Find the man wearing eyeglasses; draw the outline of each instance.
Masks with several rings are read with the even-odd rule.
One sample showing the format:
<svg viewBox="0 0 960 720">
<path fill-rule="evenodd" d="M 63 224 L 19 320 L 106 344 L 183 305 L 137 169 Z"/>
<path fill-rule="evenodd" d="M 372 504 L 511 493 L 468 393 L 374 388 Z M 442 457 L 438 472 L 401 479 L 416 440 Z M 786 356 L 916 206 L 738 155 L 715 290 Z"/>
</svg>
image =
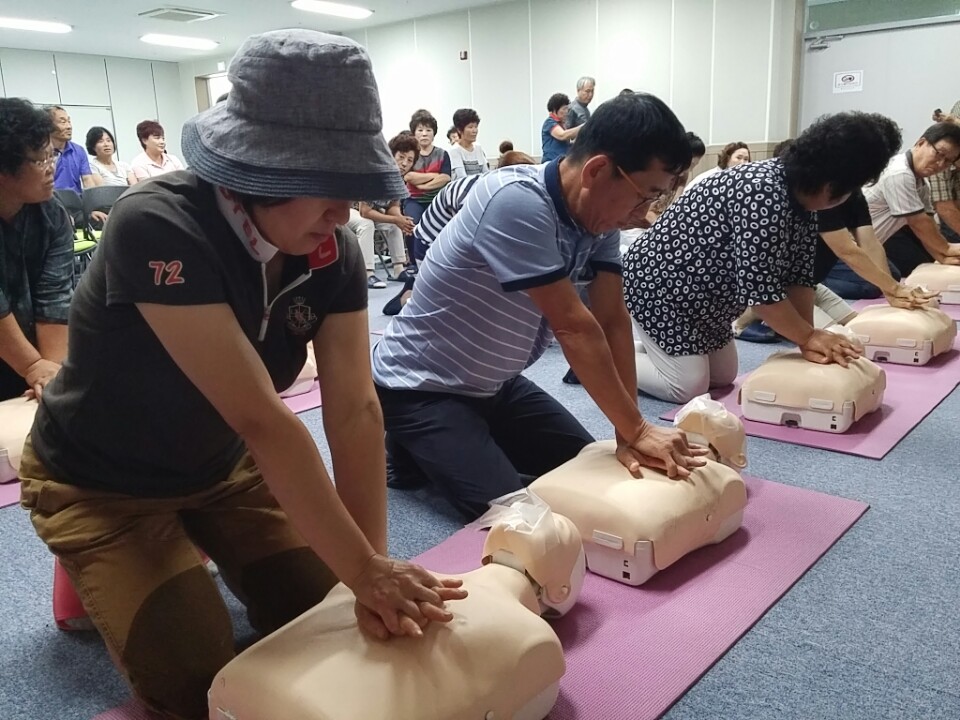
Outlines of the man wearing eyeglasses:
<svg viewBox="0 0 960 720">
<path fill-rule="evenodd" d="M 73 264 L 73 232 L 67 212 L 54 197 L 54 160 L 50 140 L 52 123 L 45 112 L 37 109 L 26 100 L 15 98 L 0 98 L 0 401 L 27 393 L 40 397 L 44 387 L 56 375 L 67 349 L 67 315 L 72 292 Z"/>
<path fill-rule="evenodd" d="M 905 278 L 919 265 L 935 261 L 947 264 L 960 265 L 960 244 L 948 242 L 933 217 L 934 209 L 927 179 L 945 171 L 960 159 L 960 126 L 949 122 L 939 122 L 929 127 L 911 149 L 893 158 L 875 185 L 865 187 L 863 192 L 868 204 L 875 232 L 889 259 Z"/>
<path fill-rule="evenodd" d="M 373 372 L 384 415 L 388 452 L 388 481 L 394 488 L 432 482 L 468 517 L 484 512 L 489 500 L 517 489 L 576 455 L 593 437 L 558 401 L 521 374 L 540 357 L 555 336 L 569 364 L 617 432 L 619 461 L 637 475 L 641 464 L 663 468 L 672 476 L 683 477 L 702 462 L 703 449 L 689 446 L 682 432 L 649 424 L 638 410 L 632 333 L 622 291 L 619 230 L 643 220 L 651 203 L 673 187 L 677 173 L 690 164 L 690 148 L 682 125 L 666 105 L 653 96 L 639 93 L 604 102 L 584 125 L 569 155 L 543 165 L 507 167 L 483 176 L 426 253 L 411 298 L 373 350 Z M 584 306 L 576 287 L 587 267 L 596 273 L 588 287 L 591 309 Z"/>
</svg>

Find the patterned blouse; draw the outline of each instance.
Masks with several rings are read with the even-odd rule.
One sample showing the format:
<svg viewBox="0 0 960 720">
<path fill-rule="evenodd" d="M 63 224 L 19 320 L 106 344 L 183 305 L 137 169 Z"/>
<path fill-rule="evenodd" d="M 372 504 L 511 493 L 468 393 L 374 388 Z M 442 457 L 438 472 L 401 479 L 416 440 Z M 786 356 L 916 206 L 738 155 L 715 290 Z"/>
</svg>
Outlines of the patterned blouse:
<svg viewBox="0 0 960 720">
<path fill-rule="evenodd" d="M 694 186 L 668 207 L 658 221 L 628 249 L 623 259 L 625 296 L 628 309 L 640 326 L 669 356 L 698 355 L 717 351 L 733 339 L 731 324 L 748 306 L 775 303 L 787 299 L 786 287 L 794 285 L 813 286 L 813 272 L 817 233 L 816 214 L 803 209 L 788 190 L 783 164 L 777 159 L 745 164 L 715 175 Z"/>
</svg>

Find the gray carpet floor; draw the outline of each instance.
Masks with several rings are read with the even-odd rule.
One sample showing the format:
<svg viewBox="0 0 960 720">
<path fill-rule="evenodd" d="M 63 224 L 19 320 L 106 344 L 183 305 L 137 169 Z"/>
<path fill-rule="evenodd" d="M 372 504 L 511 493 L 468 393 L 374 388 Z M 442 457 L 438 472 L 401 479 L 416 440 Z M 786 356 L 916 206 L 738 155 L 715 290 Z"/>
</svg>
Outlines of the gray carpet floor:
<svg viewBox="0 0 960 720">
<path fill-rule="evenodd" d="M 670 720 L 833 720 L 960 720 L 960 447 L 960 393 L 954 391 L 881 462 L 753 438 L 749 439 L 750 474 L 868 503 L 872 509 L 664 716 Z M 62 633 L 54 627 L 51 611 L 52 558 L 33 532 L 25 512 L 15 506 L 0 510 L 0 720 L 85 720 L 124 701 L 128 694 L 95 633 Z M 390 550 L 407 558 L 433 546 L 462 525 L 444 501 L 425 489 L 414 493 L 389 491 Z M 554 347 L 526 374 L 569 408 L 596 437 L 609 437 L 612 429 L 581 388 L 560 383 L 567 366 L 559 349 Z M 379 310 L 398 288 L 392 284 L 387 290 L 371 291 L 371 330 L 387 325 Z M 778 346 L 739 345 L 742 369 L 750 370 Z M 319 410 L 300 415 L 327 457 Z M 251 632 L 236 601 L 228 597 L 241 643 L 250 640 Z M 653 419 L 669 406 L 641 397 L 641 410 Z"/>
</svg>

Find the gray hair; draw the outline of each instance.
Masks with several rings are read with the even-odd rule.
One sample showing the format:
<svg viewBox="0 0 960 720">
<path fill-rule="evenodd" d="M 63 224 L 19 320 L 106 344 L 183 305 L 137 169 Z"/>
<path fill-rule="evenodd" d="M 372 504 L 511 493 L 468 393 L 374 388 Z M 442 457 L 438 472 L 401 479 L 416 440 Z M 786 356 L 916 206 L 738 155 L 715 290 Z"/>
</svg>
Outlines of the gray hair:
<svg viewBox="0 0 960 720">
<path fill-rule="evenodd" d="M 583 89 L 587 84 L 595 85 L 596 83 L 594 78 L 589 76 L 584 76 L 579 78 L 576 84 L 576 90 L 579 91 Z"/>
</svg>

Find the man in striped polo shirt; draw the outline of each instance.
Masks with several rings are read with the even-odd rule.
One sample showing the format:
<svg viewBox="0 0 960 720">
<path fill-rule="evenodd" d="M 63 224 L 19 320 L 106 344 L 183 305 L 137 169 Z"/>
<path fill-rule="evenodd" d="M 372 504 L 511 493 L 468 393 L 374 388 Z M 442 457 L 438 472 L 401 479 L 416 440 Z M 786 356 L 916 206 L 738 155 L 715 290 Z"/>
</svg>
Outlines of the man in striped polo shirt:
<svg viewBox="0 0 960 720">
<path fill-rule="evenodd" d="M 542 355 L 554 335 L 585 388 L 615 427 L 620 461 L 637 474 L 641 463 L 662 468 L 680 478 L 701 463 L 702 448 L 690 447 L 681 431 L 647 424 L 638 410 L 632 332 L 623 297 L 618 230 L 642 220 L 652 202 L 672 187 L 677 173 L 690 163 L 690 151 L 683 127 L 666 105 L 653 96 L 639 93 L 610 100 L 595 111 L 567 157 L 544 165 L 508 167 L 478 179 L 464 206 L 433 243 L 423 263 L 412 296 L 373 351 L 373 371 L 384 414 L 390 486 L 407 487 L 428 481 L 438 486 L 464 515 L 475 516 L 494 498 L 514 490 L 576 455 L 593 438 L 560 403 L 520 374 Z M 574 283 L 588 266 L 596 272 L 588 290 L 592 312 L 583 305 Z"/>
</svg>

